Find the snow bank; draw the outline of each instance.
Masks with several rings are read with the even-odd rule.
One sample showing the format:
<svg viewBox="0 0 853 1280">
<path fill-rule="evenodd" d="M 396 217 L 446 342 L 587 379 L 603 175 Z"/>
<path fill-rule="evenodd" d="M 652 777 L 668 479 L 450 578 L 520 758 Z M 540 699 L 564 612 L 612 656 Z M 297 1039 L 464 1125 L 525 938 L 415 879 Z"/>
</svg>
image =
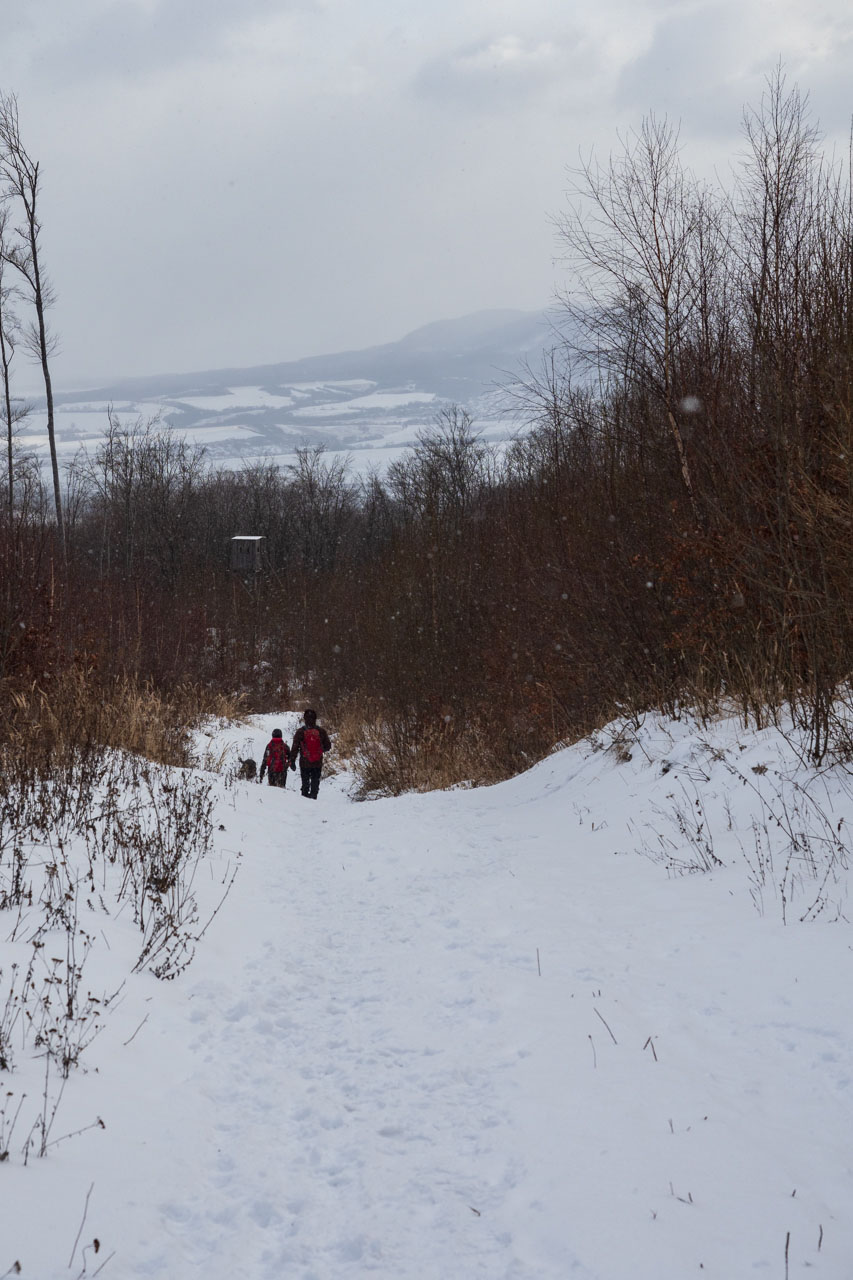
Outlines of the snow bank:
<svg viewBox="0 0 853 1280">
<path fill-rule="evenodd" d="M 106 1258 L 108 1280 L 142 1276 L 322 1280 L 373 1275 L 391 1280 L 565 1280 L 683 1280 L 686 1276 L 809 1275 L 845 1280 L 853 1273 L 850 928 L 846 918 L 846 830 L 853 808 L 843 770 L 811 774 L 781 734 L 650 720 L 637 731 L 618 729 L 556 754 L 522 776 L 496 787 L 353 804 L 344 773 L 324 781 L 317 804 L 301 799 L 292 776 L 284 792 L 210 775 L 215 841 L 203 876 L 218 893 L 225 868 L 242 852 L 241 871 L 189 969 L 168 983 L 128 968 L 132 922 L 106 920 L 88 960 L 100 991 L 122 974 L 126 984 L 61 1100 L 63 1132 L 103 1120 L 24 1167 L 13 1150 L 1 1176 L 0 1274 L 18 1258 L 24 1276 L 93 1275 Z M 292 734 L 295 716 L 212 730 L 198 747 L 225 769 L 247 754 L 258 760 L 273 726 Z M 2 1083 L 12 1089 L 30 1067 L 22 1062 Z M 1 942 L 4 985 L 10 943 Z"/>
</svg>

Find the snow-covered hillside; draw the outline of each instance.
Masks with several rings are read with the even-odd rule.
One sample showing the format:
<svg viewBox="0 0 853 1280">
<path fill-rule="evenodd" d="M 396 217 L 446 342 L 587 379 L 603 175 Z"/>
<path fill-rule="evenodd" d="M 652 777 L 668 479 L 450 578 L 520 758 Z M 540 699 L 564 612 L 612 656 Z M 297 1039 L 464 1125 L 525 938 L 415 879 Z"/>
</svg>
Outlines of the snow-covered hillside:
<svg viewBox="0 0 853 1280">
<path fill-rule="evenodd" d="M 202 908 L 215 901 L 239 851 L 240 873 L 189 969 L 170 982 L 122 970 L 131 923 L 99 916 L 86 981 L 125 987 L 65 1091 L 55 1137 L 103 1120 L 22 1167 L 19 1134 L 9 1148 L 0 1203 L 0 1275 L 18 1259 L 23 1277 L 93 1276 L 105 1260 L 108 1280 L 155 1276 L 178 1280 L 336 1280 L 373 1275 L 390 1280 L 668 1280 L 798 1275 L 847 1280 L 853 1272 L 853 994 L 847 896 L 847 826 L 853 819 L 849 779 L 841 768 L 809 773 L 779 733 L 652 720 L 558 752 L 523 776 L 495 787 L 352 803 L 345 772 L 324 781 L 317 804 L 301 799 L 292 777 L 285 792 L 210 776 L 217 798 L 214 851 L 195 879 Z M 207 758 L 259 756 L 274 723 L 292 732 L 294 715 L 211 731 Z M 3 1076 L 3 1090 L 40 1089 L 38 1059 Z M 16 950 L 4 912 L 0 960 L 5 981 Z"/>
<path fill-rule="evenodd" d="M 544 314 L 497 310 L 428 325 L 396 342 L 377 347 L 267 366 L 123 380 L 100 388 L 58 394 L 56 398 L 56 427 L 61 461 L 69 462 L 81 446 L 91 448 L 103 435 L 110 406 L 123 422 L 156 418 L 207 449 L 212 462 L 224 466 L 259 457 L 287 463 L 297 447 L 322 445 L 333 452 L 351 453 L 357 470 L 383 466 L 415 441 L 418 432 L 432 423 L 441 407 L 454 403 L 469 409 L 486 439 L 503 442 L 519 427 L 511 399 L 501 389 L 519 375 L 525 360 L 536 366 L 551 337 Z M 24 447 L 46 457 L 46 416 L 37 403 L 19 435 Z"/>
</svg>

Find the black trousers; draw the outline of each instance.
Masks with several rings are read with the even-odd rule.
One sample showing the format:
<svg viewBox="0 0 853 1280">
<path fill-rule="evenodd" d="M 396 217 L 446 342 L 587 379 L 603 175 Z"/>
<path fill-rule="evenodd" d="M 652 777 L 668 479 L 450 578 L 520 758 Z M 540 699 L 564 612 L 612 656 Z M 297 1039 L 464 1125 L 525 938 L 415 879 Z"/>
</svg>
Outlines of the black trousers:
<svg viewBox="0 0 853 1280">
<path fill-rule="evenodd" d="M 276 772 L 268 771 L 268 783 L 272 786 L 286 787 L 287 774 L 287 770 L 285 769 L 280 772 Z"/>
<path fill-rule="evenodd" d="M 322 769 L 322 764 L 318 765 L 310 765 L 300 762 L 301 784 L 301 795 L 314 799 L 317 798 L 318 791 Z"/>
</svg>

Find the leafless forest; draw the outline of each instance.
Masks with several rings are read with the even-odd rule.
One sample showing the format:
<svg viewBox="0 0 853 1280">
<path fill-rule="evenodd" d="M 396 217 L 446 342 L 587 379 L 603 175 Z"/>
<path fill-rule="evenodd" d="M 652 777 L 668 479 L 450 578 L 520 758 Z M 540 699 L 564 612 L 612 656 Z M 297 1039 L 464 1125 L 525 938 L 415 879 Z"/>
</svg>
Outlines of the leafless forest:
<svg viewBox="0 0 853 1280">
<path fill-rule="evenodd" d="M 725 704 L 760 722 L 791 706 L 816 759 L 851 749 L 843 722 L 853 654 L 853 201 L 850 162 L 827 158 L 805 102 L 779 72 L 744 119 L 744 147 L 726 181 L 710 187 L 682 167 L 676 131 L 650 118 L 602 164 L 591 162 L 574 175 L 575 200 L 556 223 L 574 289 L 563 299 L 573 345 L 558 345 L 548 366 L 529 370 L 519 397 L 529 428 L 497 456 L 462 410 L 450 410 L 383 477 L 357 478 L 319 452 L 303 452 L 292 467 L 248 466 L 238 472 L 213 471 L 197 449 L 152 425 L 112 422 L 101 448 L 68 471 L 60 499 L 14 445 L 14 422 L 8 423 L 8 490 L 0 531 L 0 678 L 6 739 L 54 710 L 53 731 L 62 734 L 63 706 L 77 733 L 101 733 L 106 709 L 140 697 L 203 710 L 234 694 L 259 711 L 309 696 L 361 760 L 365 787 L 391 790 L 505 776 L 618 714 L 689 706 L 706 715 Z M 245 579 L 229 567 L 229 539 L 248 532 L 265 538 L 261 572 Z M 110 732 L 121 740 L 122 712 Z"/>
</svg>

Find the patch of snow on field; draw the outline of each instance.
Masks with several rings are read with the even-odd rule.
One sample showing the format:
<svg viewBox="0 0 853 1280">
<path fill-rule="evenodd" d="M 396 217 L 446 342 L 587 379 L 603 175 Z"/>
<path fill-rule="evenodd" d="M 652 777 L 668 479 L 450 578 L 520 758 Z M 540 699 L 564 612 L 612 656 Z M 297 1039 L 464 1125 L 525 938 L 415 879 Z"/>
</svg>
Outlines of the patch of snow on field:
<svg viewBox="0 0 853 1280">
<path fill-rule="evenodd" d="M 432 404 L 437 398 L 435 394 L 410 391 L 400 393 L 380 392 L 355 398 L 350 402 L 354 407 L 362 409 L 391 409 L 410 404 Z"/>
<path fill-rule="evenodd" d="M 437 398 L 433 393 L 412 392 L 395 393 L 389 392 L 378 392 L 370 395 L 360 396 L 335 404 L 329 404 L 300 407 L 293 413 L 302 417 L 319 417 L 336 416 L 355 413 L 364 410 L 389 410 L 413 404 L 433 404 Z"/>
<path fill-rule="evenodd" d="M 84 439 L 103 439 L 108 426 L 108 415 L 105 407 L 103 411 L 91 410 L 61 410 L 56 413 L 55 422 L 57 434 L 66 437 L 70 435 Z M 22 422 L 22 429 L 16 438 L 22 448 L 29 449 L 42 447 L 47 448 L 47 419 L 45 414 L 33 412 Z"/>
<path fill-rule="evenodd" d="M 346 771 L 323 781 L 317 803 L 302 799 L 292 773 L 285 792 L 207 774 L 216 798 L 216 852 L 199 885 L 211 900 L 227 866 L 243 853 L 234 888 L 202 940 L 192 967 L 169 983 L 133 974 L 63 1100 L 62 1133 L 104 1119 L 24 1169 L 16 1157 L 5 1164 L 0 1205 L 0 1274 L 19 1258 L 24 1278 L 77 1275 L 85 1244 L 88 1275 L 115 1249 L 106 1280 L 152 1277 L 186 1280 L 351 1280 L 368 1274 L 390 1280 L 667 1280 L 798 1275 L 850 1280 L 852 1254 L 853 995 L 846 855 L 828 836 L 853 821 L 850 780 L 841 768 L 812 775 L 780 733 L 651 719 L 639 729 L 620 727 L 556 753 L 520 777 L 494 787 L 352 803 Z M 225 771 L 249 754 L 258 761 L 273 726 L 293 734 L 298 717 L 286 712 L 198 735 L 199 758 Z M 110 987 L 128 948 L 129 921 L 106 921 L 88 962 L 94 991 Z M 91 1186 L 75 1271 L 67 1267 Z M 38 1062 L 19 1068 L 38 1094 Z M 14 944 L 3 941 L 0 960 L 5 982 Z M 15 922 L 2 912 L 5 939 Z"/>
<path fill-rule="evenodd" d="M 191 443 L 203 445 L 238 440 L 244 440 L 247 436 L 261 438 L 259 433 L 252 427 L 251 423 L 235 423 L 227 426 L 198 424 L 181 430 L 181 436 Z"/>
<path fill-rule="evenodd" d="M 294 398 L 289 395 L 274 394 L 254 386 L 231 387 L 227 392 L 217 396 L 180 396 L 180 404 L 205 411 L 237 410 L 251 408 L 275 408 L 288 407 L 294 404 Z"/>
</svg>

